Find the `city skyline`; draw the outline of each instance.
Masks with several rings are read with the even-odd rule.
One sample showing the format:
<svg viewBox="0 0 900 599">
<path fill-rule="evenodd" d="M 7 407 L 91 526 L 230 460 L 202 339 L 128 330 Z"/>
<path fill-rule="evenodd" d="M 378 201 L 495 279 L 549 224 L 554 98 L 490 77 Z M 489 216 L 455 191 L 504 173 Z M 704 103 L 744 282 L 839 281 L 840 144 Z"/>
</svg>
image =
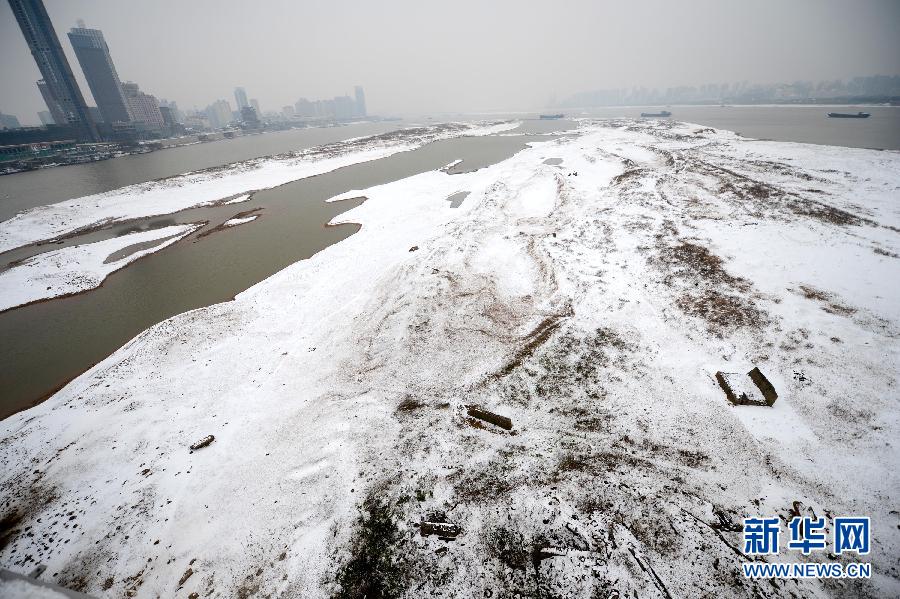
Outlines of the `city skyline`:
<svg viewBox="0 0 900 599">
<path fill-rule="evenodd" d="M 204 107 L 216 98 L 231 98 L 235 85 L 245 86 L 265 109 L 293 104 L 299 96 L 324 98 L 353 93 L 352 84 L 364 84 L 374 100 L 373 111 L 382 114 L 498 109 L 513 110 L 545 107 L 553 95 L 561 99 L 584 90 L 641 86 L 661 88 L 717 82 L 751 81 L 762 83 L 839 79 L 878 74 L 900 74 L 900 44 L 893 32 L 900 16 L 898 3 L 870 0 L 852 5 L 852 20 L 845 17 L 851 5 L 844 2 L 797 2 L 778 7 L 779 20 L 768 23 L 759 4 L 698 3 L 691 13 L 662 2 L 639 2 L 634 7 L 574 2 L 555 13 L 519 5 L 489 7 L 466 3 L 445 15 L 437 28 L 424 10 L 404 1 L 381 7 L 342 2 L 302 9 L 289 5 L 270 10 L 235 12 L 214 10 L 211 3 L 127 5 L 101 1 L 81 5 L 50 0 L 47 9 L 57 27 L 68 29 L 80 17 L 104 33 L 115 55 L 117 69 L 161 97 L 175 98 L 183 106 Z M 0 109 L 35 125 L 41 100 L 33 84 L 35 68 L 24 61 L 28 50 L 3 18 L 0 43 L 6 61 L 5 88 L 0 97 Z M 549 21 L 561 32 L 535 34 Z M 721 28 L 725 20 L 736 24 L 734 32 Z M 1 17 L 11 17 L 8 7 L 0 5 Z M 664 57 L 648 49 L 666 48 Z M 64 47 L 71 63 L 75 53 Z"/>
<path fill-rule="evenodd" d="M 180 111 L 175 101 L 162 100 L 141 90 L 138 84 L 129 80 L 123 83 L 119 76 L 109 47 L 101 30 L 87 27 L 83 19 L 77 19 L 77 26 L 69 29 L 68 38 L 96 106 L 89 106 L 84 97 L 42 0 L 10 0 L 9 3 L 42 77 L 36 84 L 47 110 L 36 112 L 45 133 L 27 132 L 12 138 L 19 141 L 55 140 L 67 135 L 82 142 L 115 141 L 133 142 L 139 139 L 154 139 L 185 133 L 229 128 L 236 125 L 242 128 L 258 129 L 267 127 L 258 98 L 249 98 L 244 87 L 236 87 L 233 91 L 237 110 L 232 111 L 228 100 L 218 99 L 203 110 L 194 109 L 185 114 Z M 289 114 L 270 112 L 277 121 L 296 121 L 296 118 L 343 121 L 366 116 L 365 96 L 362 86 L 355 86 L 353 98 L 348 95 L 310 102 L 304 98 L 299 99 Z M 17 116 L 0 113 L 0 128 L 15 130 L 22 126 Z M 63 129 L 48 129 L 52 124 Z"/>
</svg>

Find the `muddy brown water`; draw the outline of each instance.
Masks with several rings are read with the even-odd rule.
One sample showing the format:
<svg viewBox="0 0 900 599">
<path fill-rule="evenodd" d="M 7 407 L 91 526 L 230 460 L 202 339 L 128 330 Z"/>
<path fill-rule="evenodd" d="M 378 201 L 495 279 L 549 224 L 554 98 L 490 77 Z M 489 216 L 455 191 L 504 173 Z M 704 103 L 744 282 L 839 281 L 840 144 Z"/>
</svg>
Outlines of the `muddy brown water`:
<svg viewBox="0 0 900 599">
<path fill-rule="evenodd" d="M 100 162 L 77 165 L 70 165 L 0 176 L 0 220 L 8 219 L 21 210 L 112 190 L 130 185 L 255 158 L 319 146 L 360 136 L 370 136 L 395 130 L 406 124 L 397 122 L 363 123 L 344 126 L 300 129 L 245 136 L 171 148 L 144 154 L 125 156 Z"/>
<path fill-rule="evenodd" d="M 0 313 L 0 391 L 0 419 L 34 405 L 147 328 L 178 313 L 232 299 L 235 295 L 284 268 L 350 236 L 359 229 L 356 225 L 323 226 L 337 215 L 362 203 L 360 199 L 327 204 L 324 200 L 353 189 L 363 189 L 442 167 L 458 159 L 464 160 L 452 172 L 475 170 L 508 158 L 525 147 L 528 142 L 549 140 L 549 136 L 523 134 L 460 138 L 431 143 L 420 149 L 344 168 L 256 193 L 250 201 L 231 205 L 199 208 L 119 225 L 54 244 L 20 249 L 3 255 L 2 264 L 60 247 L 95 241 L 136 230 L 182 223 L 207 222 L 206 226 L 169 247 L 141 259 L 110 275 L 101 287 L 81 294 L 42 302 Z M 235 215 L 257 207 L 261 217 L 249 223 L 202 235 Z M 443 198 L 436 198 L 436 210 L 446 206 Z M 554 130 L 566 129 L 571 124 L 557 123 Z M 520 133 L 532 131 L 526 126 Z"/>
</svg>

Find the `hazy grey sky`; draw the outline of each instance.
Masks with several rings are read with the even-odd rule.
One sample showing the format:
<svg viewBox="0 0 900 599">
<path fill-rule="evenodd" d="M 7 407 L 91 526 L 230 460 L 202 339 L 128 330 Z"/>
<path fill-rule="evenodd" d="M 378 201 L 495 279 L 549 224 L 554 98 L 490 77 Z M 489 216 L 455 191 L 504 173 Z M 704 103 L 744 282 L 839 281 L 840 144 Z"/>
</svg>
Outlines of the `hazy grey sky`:
<svg viewBox="0 0 900 599">
<path fill-rule="evenodd" d="M 121 79 L 137 81 L 146 92 L 178 102 L 180 108 L 202 107 L 221 97 L 234 105 L 233 88 L 240 85 L 267 110 L 294 103 L 299 97 L 324 98 L 351 92 L 354 84 L 364 85 L 371 113 L 541 109 L 552 95 L 562 98 L 577 91 L 638 85 L 653 87 L 742 81 L 771 82 L 844 78 L 855 75 L 900 74 L 900 0 L 837 0 L 545 1 L 423 1 L 156 0 L 149 2 L 114 0 L 44 0 L 88 102 L 91 98 L 65 33 L 82 17 L 89 27 L 103 30 Z M 46 109 L 34 83 L 40 76 L 6 0 L 0 0 L 0 111 L 16 115 L 24 123 L 37 123 L 36 111 Z"/>
</svg>

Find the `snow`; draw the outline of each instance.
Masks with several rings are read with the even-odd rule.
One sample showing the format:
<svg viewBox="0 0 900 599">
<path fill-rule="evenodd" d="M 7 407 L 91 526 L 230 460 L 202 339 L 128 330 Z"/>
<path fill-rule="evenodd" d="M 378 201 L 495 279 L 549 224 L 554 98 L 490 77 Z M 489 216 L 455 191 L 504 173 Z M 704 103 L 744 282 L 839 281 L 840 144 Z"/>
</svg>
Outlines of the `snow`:
<svg viewBox="0 0 900 599">
<path fill-rule="evenodd" d="M 254 286 L 228 302 L 178 315 L 146 331 L 42 404 L 0 423 L 1 500 L 22 515 L 0 558 L 20 571 L 43 562 L 60 585 L 83 579 L 83 590 L 102 596 L 173 596 L 187 567 L 194 571 L 177 594 L 330 597 L 354 552 L 364 550 L 397 566 L 377 573 L 409 596 L 600 596 L 614 588 L 623 596 L 898 596 L 896 513 L 900 490 L 898 301 L 900 153 L 756 142 L 687 123 L 585 120 L 576 134 L 537 144 L 498 164 L 459 176 L 433 171 L 334 198 L 368 198 L 334 221 L 362 223 L 361 231 Z M 756 515 L 789 517 L 793 509 L 810 514 L 872 516 L 872 581 L 751 581 L 739 575 L 740 519 Z M 713 377 L 715 371 L 745 372 L 758 365 L 780 394 L 773 408 L 730 405 Z M 419 535 L 417 524 L 439 512 L 464 530 L 454 542 Z M 464 414 L 470 403 L 512 418 L 512 432 L 473 423 Z M 367 511 L 393 521 L 395 536 L 364 526 L 359 515 Z M 779 559 L 824 561 L 826 555 L 783 552 Z M 444 200 L 461 190 L 471 193 L 457 209 Z M 210 433 L 216 441 L 192 453 L 187 447 Z M 562 166 L 542 164 L 548 156 L 563 158 Z"/>
<path fill-rule="evenodd" d="M 223 225 L 225 227 L 229 227 L 236 226 L 250 222 L 257 219 L 261 215 L 257 214 L 253 214 L 245 217 L 232 218 L 224 222 Z"/>
<path fill-rule="evenodd" d="M 325 173 L 351 165 L 374 160 L 417 148 L 431 141 L 461 136 L 481 136 L 514 129 L 518 122 L 491 123 L 469 124 L 461 123 L 404 130 L 371 137 L 353 138 L 345 141 L 288 154 L 251 160 L 126 187 L 111 191 L 26 210 L 0 224 L 0 253 L 40 241 L 51 239 L 121 221 L 171 213 L 189 208 L 218 203 L 230 197 Z M 227 203 L 243 201 L 240 196 Z"/>
<path fill-rule="evenodd" d="M 50 588 L 41 586 L 22 580 L 0 580 L 0 596 L 9 599 L 66 599 L 65 595 Z"/>
<path fill-rule="evenodd" d="M 98 287 L 112 273 L 145 256 L 163 249 L 175 243 L 201 226 L 197 224 L 168 226 L 129 234 L 88 244 L 73 246 L 38 254 L 0 273 L 0 311 L 45 299 L 78 293 Z M 117 252 L 133 245 L 156 241 L 160 240 L 159 244 L 136 251 L 117 259 L 108 260 Z"/>
</svg>

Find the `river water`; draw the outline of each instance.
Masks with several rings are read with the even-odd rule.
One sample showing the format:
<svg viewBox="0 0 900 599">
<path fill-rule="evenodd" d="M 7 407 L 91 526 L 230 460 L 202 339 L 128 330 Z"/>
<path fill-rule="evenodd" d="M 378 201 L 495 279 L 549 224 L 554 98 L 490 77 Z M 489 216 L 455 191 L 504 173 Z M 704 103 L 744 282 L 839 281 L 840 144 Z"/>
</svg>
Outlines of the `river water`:
<svg viewBox="0 0 900 599">
<path fill-rule="evenodd" d="M 245 136 L 177 147 L 145 154 L 137 154 L 99 162 L 42 169 L 0 177 L 0 221 L 7 219 L 24 209 L 107 191 L 130 185 L 255 158 L 318 146 L 361 136 L 374 135 L 394 130 L 404 125 L 397 122 L 383 123 L 362 123 L 337 127 L 300 129 Z"/>
<path fill-rule="evenodd" d="M 671 119 L 695 123 L 736 132 L 746 137 L 784 141 L 863 148 L 900 150 L 900 107 L 880 106 L 818 106 L 685 106 L 595 109 L 584 115 L 603 118 L 620 117 L 639 117 L 641 112 L 657 112 L 665 109 L 672 113 Z M 868 119 L 835 119 L 826 117 L 828 112 L 840 112 L 855 113 L 861 111 L 872 114 Z"/>
<path fill-rule="evenodd" d="M 442 167 L 460 158 L 464 161 L 452 170 L 462 172 L 487 166 L 512 156 L 530 141 L 547 140 L 548 136 L 520 135 L 459 138 L 435 142 L 417 150 L 351 166 L 256 193 L 247 203 L 199 208 L 119 226 L 66 241 L 65 246 L 83 243 L 135 230 L 174 224 L 206 221 L 210 224 L 165 250 L 149 255 L 110 275 L 100 287 L 82 294 L 29 305 L 0 314 L 0 361 L 4 366 L 0 371 L 0 419 L 38 402 L 153 324 L 185 311 L 232 299 L 235 295 L 289 265 L 306 258 L 356 232 L 356 225 L 324 226 L 333 217 L 359 204 L 358 199 L 327 204 L 326 199 L 354 189 L 363 189 Z M 250 223 L 202 235 L 238 213 L 260 207 L 260 217 Z M 4 263 L 14 256 L 23 257 L 49 248 L 26 248 L 3 255 Z M 530 130 L 558 130 L 572 123 L 537 123 Z"/>
<path fill-rule="evenodd" d="M 475 169 L 501 161 L 523 148 L 529 141 L 549 139 L 545 134 L 574 127 L 571 121 L 526 120 L 515 136 L 505 135 L 445 140 L 383 159 L 352 166 L 256 193 L 251 201 L 235 205 L 200 208 L 116 226 L 65 241 L 64 246 L 85 243 L 132 231 L 178 223 L 209 221 L 208 226 L 164 250 L 148 256 L 109 276 L 100 288 L 79 295 L 26 306 L 0 314 L 0 419 L 38 402 L 145 329 L 175 314 L 229 299 L 285 267 L 353 234 L 356 226 L 324 227 L 334 216 L 357 205 L 357 200 L 328 204 L 323 201 L 338 194 L 389 182 L 463 160 L 456 170 Z M 397 129 L 407 123 L 392 122 L 282 132 L 211 142 L 89 164 L 48 169 L 0 177 L 0 221 L 21 210 L 181 173 Z M 672 118 L 735 131 L 748 137 L 883 149 L 900 149 L 900 108 L 869 107 L 870 119 L 826 119 L 824 113 L 833 110 L 855 112 L 859 107 L 671 107 Z M 251 223 L 202 235 L 239 212 L 260 207 L 260 217 Z M 633 117 L 650 108 L 603 108 L 571 116 Z M 37 248 L 25 248 L 2 255 L 0 266 L 59 245 Z M 464 120 L 459 114 L 454 116 L 438 120 Z M 504 115 L 519 120 L 525 115 Z"/>
</svg>

